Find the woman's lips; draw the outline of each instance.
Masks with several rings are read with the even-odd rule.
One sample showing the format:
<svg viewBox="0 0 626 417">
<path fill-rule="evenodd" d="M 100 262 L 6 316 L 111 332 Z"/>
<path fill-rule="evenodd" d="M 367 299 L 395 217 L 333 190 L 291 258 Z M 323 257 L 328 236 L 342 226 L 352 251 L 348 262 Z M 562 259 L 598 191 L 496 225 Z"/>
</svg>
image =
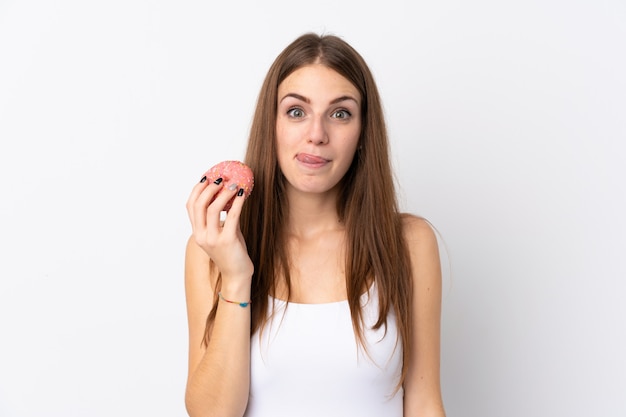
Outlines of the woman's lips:
<svg viewBox="0 0 626 417">
<path fill-rule="evenodd" d="M 314 155 L 305 153 L 299 153 L 296 155 L 296 159 L 300 162 L 307 165 L 312 166 L 321 166 L 329 162 L 328 160 L 319 156 Z"/>
</svg>

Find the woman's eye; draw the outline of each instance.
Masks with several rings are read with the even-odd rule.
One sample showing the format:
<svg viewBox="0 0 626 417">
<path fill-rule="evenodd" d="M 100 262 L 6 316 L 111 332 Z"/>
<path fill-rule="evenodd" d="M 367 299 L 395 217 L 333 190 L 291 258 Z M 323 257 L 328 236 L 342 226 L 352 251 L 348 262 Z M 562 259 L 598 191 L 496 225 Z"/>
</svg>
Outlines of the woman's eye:
<svg viewBox="0 0 626 417">
<path fill-rule="evenodd" d="M 290 117 L 296 118 L 300 118 L 304 116 L 304 112 L 299 108 L 292 108 L 288 110 L 287 113 Z"/>
<path fill-rule="evenodd" d="M 346 110 L 338 110 L 334 112 L 333 111 L 332 117 L 338 119 L 346 119 L 350 117 L 351 115 L 351 113 Z"/>
</svg>

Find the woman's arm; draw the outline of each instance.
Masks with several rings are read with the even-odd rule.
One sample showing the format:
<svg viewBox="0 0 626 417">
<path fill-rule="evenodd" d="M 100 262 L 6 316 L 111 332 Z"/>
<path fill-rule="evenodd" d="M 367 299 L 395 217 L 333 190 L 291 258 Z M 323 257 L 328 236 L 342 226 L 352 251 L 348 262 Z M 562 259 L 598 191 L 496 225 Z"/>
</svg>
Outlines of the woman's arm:
<svg viewBox="0 0 626 417">
<path fill-rule="evenodd" d="M 194 232 L 187 245 L 185 263 L 185 285 L 189 332 L 189 363 L 185 402 L 189 415 L 193 417 L 216 416 L 242 416 L 246 409 L 249 391 L 250 359 L 250 307 L 243 307 L 220 300 L 207 347 L 203 344 L 207 316 L 212 308 L 218 275 L 221 271 L 221 291 L 224 297 L 231 300 L 246 301 L 250 300 L 250 286 L 253 267 L 241 235 L 238 221 L 244 197 L 237 197 L 224 222 L 219 219 L 221 209 L 237 191 L 226 188 L 217 196 L 222 184 L 200 184 L 193 188 L 187 207 Z"/>
<path fill-rule="evenodd" d="M 437 240 L 432 228 L 425 220 L 410 216 L 405 219 L 404 230 L 411 258 L 413 281 L 413 303 L 412 346 L 411 359 L 404 385 L 404 417 L 444 417 L 445 413 L 441 394 L 440 379 L 440 352 L 441 280 L 441 268 Z"/>
</svg>

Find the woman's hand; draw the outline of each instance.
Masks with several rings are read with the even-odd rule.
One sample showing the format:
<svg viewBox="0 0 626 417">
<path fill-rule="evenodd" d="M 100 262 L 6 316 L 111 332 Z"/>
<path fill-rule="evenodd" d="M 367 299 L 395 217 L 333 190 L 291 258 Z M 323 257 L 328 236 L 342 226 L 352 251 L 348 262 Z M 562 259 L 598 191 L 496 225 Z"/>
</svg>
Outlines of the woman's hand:
<svg viewBox="0 0 626 417">
<path fill-rule="evenodd" d="M 245 199 L 239 189 L 236 183 L 224 183 L 219 179 L 211 183 L 206 183 L 206 177 L 194 187 L 186 205 L 192 228 L 193 237 L 198 246 L 202 248 L 215 264 L 222 275 L 222 285 L 228 285 L 232 280 L 241 283 L 245 279 L 250 280 L 254 271 L 254 266 L 248 254 L 245 242 L 239 226 L 240 213 Z M 225 219 L 221 221 L 220 215 L 229 200 L 234 199 L 232 206 L 227 213 Z"/>
</svg>

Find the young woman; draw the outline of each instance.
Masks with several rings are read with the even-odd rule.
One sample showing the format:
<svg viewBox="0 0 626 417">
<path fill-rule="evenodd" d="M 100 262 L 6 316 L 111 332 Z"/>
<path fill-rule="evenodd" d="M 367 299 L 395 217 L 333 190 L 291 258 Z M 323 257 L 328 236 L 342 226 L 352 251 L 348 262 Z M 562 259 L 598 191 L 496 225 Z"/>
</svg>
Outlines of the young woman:
<svg viewBox="0 0 626 417">
<path fill-rule="evenodd" d="M 245 160 L 255 174 L 255 189 L 246 203 L 236 185 L 227 181 L 208 183 L 204 177 L 193 189 L 187 204 L 193 232 L 187 246 L 185 276 L 190 341 L 186 406 L 190 416 L 325 416 L 413 416 L 444 417 L 439 374 L 441 286 L 440 264 L 436 237 L 426 220 L 398 212 L 382 108 L 375 83 L 363 58 L 340 37 L 306 34 L 293 41 L 277 58 L 267 74 L 259 96 Z M 232 197 L 236 200 L 222 222 L 219 214 Z"/>
</svg>

